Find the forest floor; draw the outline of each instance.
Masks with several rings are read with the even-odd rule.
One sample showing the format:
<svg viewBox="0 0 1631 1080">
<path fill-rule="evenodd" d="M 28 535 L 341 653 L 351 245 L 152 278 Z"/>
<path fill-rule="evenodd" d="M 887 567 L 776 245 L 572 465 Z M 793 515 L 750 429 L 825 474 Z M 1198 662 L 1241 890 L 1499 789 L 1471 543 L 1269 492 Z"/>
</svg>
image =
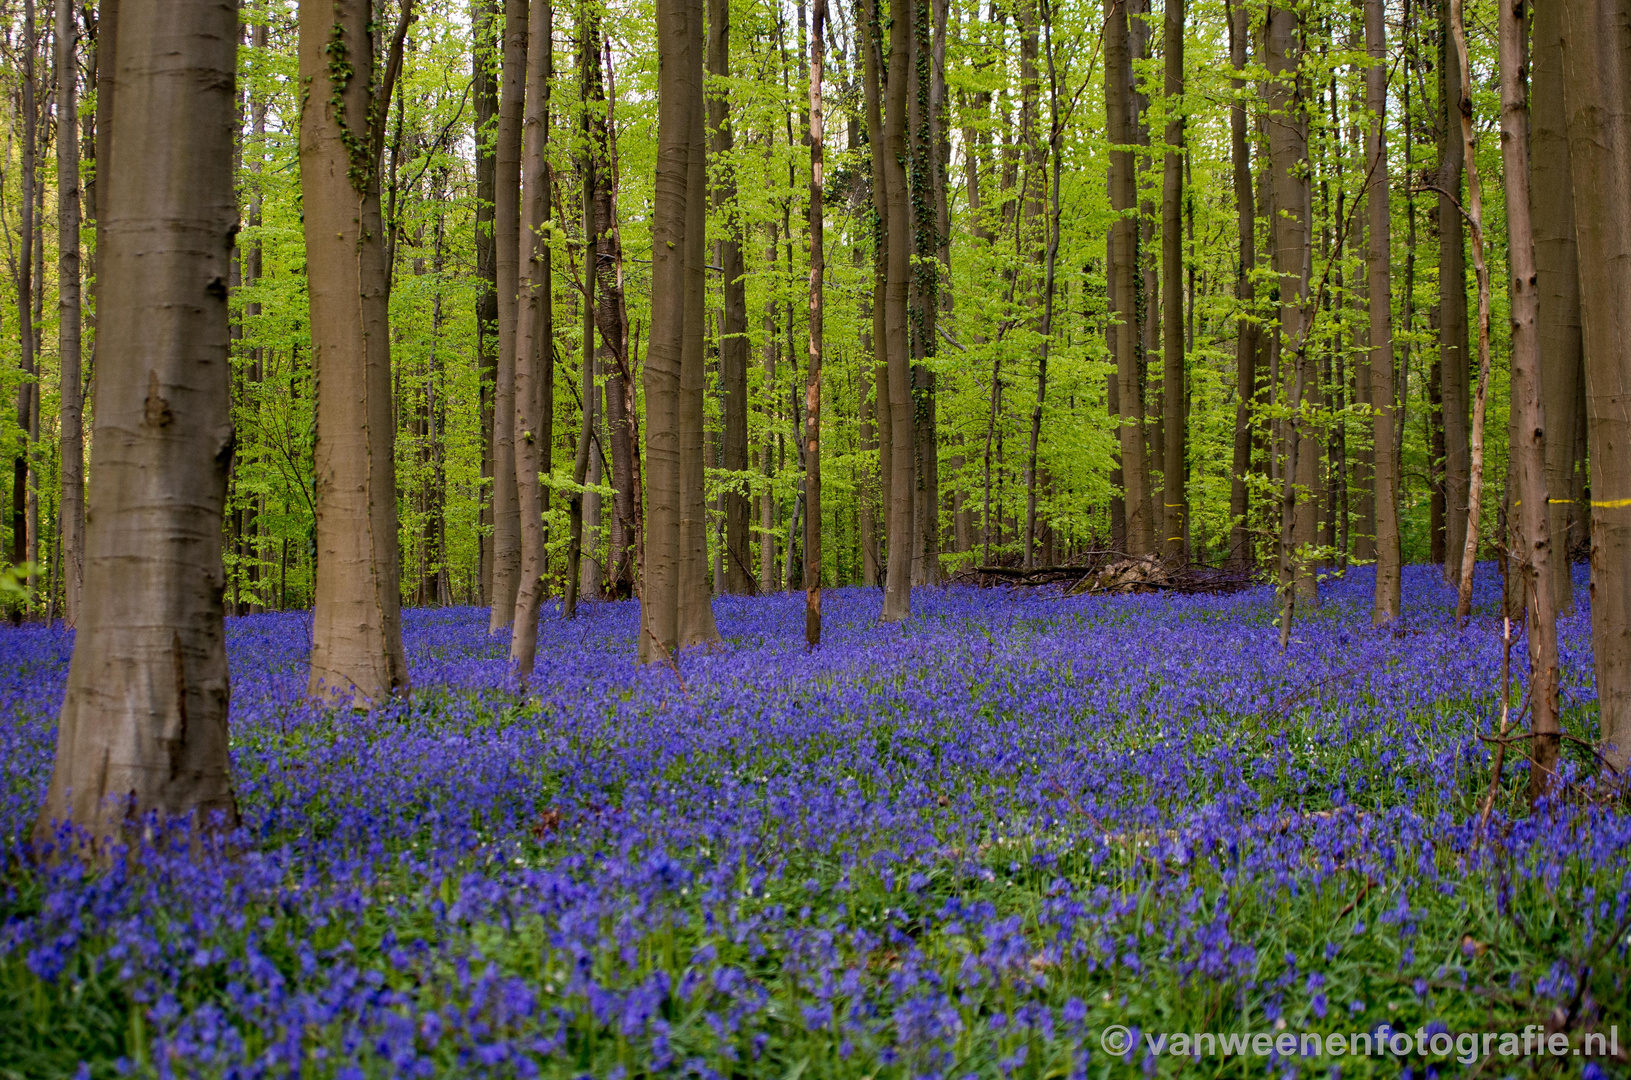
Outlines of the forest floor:
<svg viewBox="0 0 1631 1080">
<path fill-rule="evenodd" d="M 574 624 L 544 615 L 537 685 L 523 695 L 506 676 L 505 647 L 477 609 L 414 610 L 404 616 L 414 695 L 362 716 L 304 702 L 310 618 L 283 613 L 230 620 L 233 764 L 244 830 L 201 858 L 165 833 L 115 872 L 27 863 L 21 849 L 48 776 L 71 635 L 40 627 L 0 631 L 0 1077 L 326 1077 L 836 1077 L 1342 1074 L 1624 1075 L 1631 1038 L 1631 811 L 1601 791 L 1577 747 L 1567 750 L 1568 794 L 1534 815 L 1523 807 L 1526 768 L 1509 765 L 1487 830 L 1478 827 L 1500 697 L 1501 638 L 1493 573 L 1481 572 L 1478 612 L 1461 632 L 1435 568 L 1407 568 L 1402 625 L 1370 628 L 1368 571 L 1331 584 L 1281 652 L 1267 589 L 1216 596 L 1079 596 L 968 588 L 917 591 L 909 623 L 880 627 L 876 592 L 827 590 L 824 646 L 804 650 L 802 595 L 716 601 L 725 647 L 644 670 L 634 663 L 635 605 L 591 604 Z M 1588 617 L 1562 624 L 1565 724 L 1579 737 L 1595 735 Z M 1526 1024 L 1561 1032 L 1576 1051 L 1612 1034 L 1619 1057 L 1545 1056 Z M 1231 1052 L 1175 1038 L 1205 1032 L 1262 1034 Z M 1350 1036 L 1394 1033 L 1385 1053 L 1354 1057 Z M 1515 1034 L 1472 1051 L 1465 1034 Z"/>
</svg>

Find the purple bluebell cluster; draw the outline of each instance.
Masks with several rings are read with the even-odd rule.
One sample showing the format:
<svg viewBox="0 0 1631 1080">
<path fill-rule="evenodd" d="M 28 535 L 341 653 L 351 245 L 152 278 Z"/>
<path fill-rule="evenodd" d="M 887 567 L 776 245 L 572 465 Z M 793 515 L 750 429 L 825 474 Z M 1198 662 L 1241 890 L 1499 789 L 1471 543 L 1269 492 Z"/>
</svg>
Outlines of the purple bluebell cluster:
<svg viewBox="0 0 1631 1080">
<path fill-rule="evenodd" d="M 1525 768 L 1510 765 L 1488 829 L 1478 827 L 1501 691 L 1498 598 L 1489 573 L 1470 627 L 1458 631 L 1436 568 L 1410 568 L 1401 624 L 1371 628 L 1367 571 L 1333 583 L 1280 651 L 1272 595 L 1085 597 L 955 588 L 917 591 L 908 624 L 880 626 L 876 592 L 827 591 L 822 648 L 805 651 L 801 595 L 715 601 L 725 647 L 665 666 L 637 667 L 633 604 L 591 604 L 570 624 L 545 611 L 534 685 L 518 688 L 480 609 L 417 610 L 404 617 L 415 694 L 361 715 L 303 701 L 310 622 L 298 613 L 231 620 L 233 764 L 244 826 L 202 850 L 174 829 L 148 829 L 138 856 L 103 871 L 26 859 L 25 842 L 47 780 L 72 636 L 40 626 L 0 632 L 0 1077 L 1022 1077 L 1181 1073 L 1189 1059 L 1155 1058 L 1141 1032 L 1503 1029 L 1541 1021 L 1578 1033 L 1620 1023 L 1619 1046 L 1631 1045 L 1631 818 L 1576 747 L 1565 756 L 1569 793 L 1533 815 L 1520 802 Z M 1566 725 L 1585 739 L 1594 735 L 1589 620 L 1583 611 L 1561 625 Z M 1232 1074 L 1329 1074 L 1333 1061 L 1289 1055 L 1226 1063 Z M 1379 1066 L 1428 1076 L 1448 1066 L 1426 1055 Z M 1133 1031 L 1133 1049 L 1112 1056 L 1100 1036 L 1110 1024 Z"/>
</svg>

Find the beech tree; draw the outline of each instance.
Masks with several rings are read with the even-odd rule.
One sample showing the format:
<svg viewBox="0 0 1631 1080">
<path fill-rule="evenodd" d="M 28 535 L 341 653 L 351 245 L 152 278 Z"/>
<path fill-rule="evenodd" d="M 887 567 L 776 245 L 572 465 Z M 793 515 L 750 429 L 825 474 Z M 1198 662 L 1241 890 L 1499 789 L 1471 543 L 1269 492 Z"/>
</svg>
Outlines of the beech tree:
<svg viewBox="0 0 1631 1080">
<path fill-rule="evenodd" d="M 1631 190 L 1631 32 L 1631 5 L 1625 0 L 1562 0 L 1563 80 L 1580 274 L 1580 298 L 1585 375 L 1587 432 L 1592 454 L 1591 499 L 1592 635 L 1602 741 L 1606 760 L 1623 773 L 1631 763 L 1631 453 L 1629 372 L 1622 358 L 1627 327 L 1631 325 L 1631 215 L 1624 193 Z"/>
<path fill-rule="evenodd" d="M 550 90 L 553 73 L 553 0 L 533 0 L 529 17 L 521 176 L 522 190 L 517 259 L 525 287 L 517 299 L 513 443 L 521 554 L 509 658 L 521 679 L 529 678 L 536 658 L 538 621 L 545 588 L 547 567 L 544 520 L 545 492 L 539 479 L 545 470 L 544 454 L 552 444 L 554 319 L 550 247 L 546 231 L 552 200 L 548 153 L 550 114 Z M 585 411 L 585 426 L 591 422 L 593 412 Z M 585 395 L 593 380 L 584 382 Z"/>
<path fill-rule="evenodd" d="M 646 451 L 649 487 L 646 545 L 642 568 L 640 656 L 643 661 L 669 660 L 679 648 L 718 640 L 706 583 L 706 532 L 702 484 L 702 403 L 706 185 L 703 88 L 704 16 L 699 0 L 660 0 L 657 10 L 658 50 L 662 58 L 658 97 L 658 149 L 653 226 L 652 328 L 644 381 L 647 406 Z"/>
<path fill-rule="evenodd" d="M 393 403 L 379 168 L 386 108 L 399 67 L 409 12 L 405 7 L 390 41 L 379 93 L 374 88 L 376 64 L 370 6 L 362 0 L 303 0 L 299 24 L 300 72 L 310 87 L 300 117 L 300 176 L 303 195 L 312 349 L 317 394 L 314 454 L 317 557 L 310 692 L 360 704 L 406 689 L 408 677 L 401 637 Z"/>
<path fill-rule="evenodd" d="M 85 596 L 58 731 L 55 767 L 35 833 L 36 842 L 51 843 L 61 822 L 80 828 L 92 843 L 118 842 L 123 824 L 144 815 L 191 816 L 198 827 L 237 826 L 237 810 L 229 771 L 227 730 L 228 678 L 223 612 L 222 516 L 235 439 L 230 421 L 227 283 L 238 216 L 233 184 L 236 24 L 234 7 L 201 0 L 123 0 L 104 27 L 100 63 L 119 87 L 117 113 L 102 100 L 100 123 L 111 130 L 110 155 L 98 158 L 118 181 L 105 189 L 99 207 L 106 246 L 100 252 L 100 341 L 85 553 Z"/>
<path fill-rule="evenodd" d="M 58 331 L 60 416 L 59 451 L 61 466 L 60 537 L 65 623 L 75 625 L 79 616 L 83 575 L 84 502 L 80 274 L 79 230 L 81 222 L 78 114 L 78 25 L 72 0 L 57 0 L 55 14 L 58 122 L 56 140 L 58 239 Z"/>
</svg>

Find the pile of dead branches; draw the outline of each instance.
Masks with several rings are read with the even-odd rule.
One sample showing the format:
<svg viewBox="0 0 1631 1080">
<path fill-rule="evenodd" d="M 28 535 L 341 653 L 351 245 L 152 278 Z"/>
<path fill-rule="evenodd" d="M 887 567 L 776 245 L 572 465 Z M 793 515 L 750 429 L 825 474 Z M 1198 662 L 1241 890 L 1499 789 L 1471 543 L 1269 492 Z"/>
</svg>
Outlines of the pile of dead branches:
<svg viewBox="0 0 1631 1080">
<path fill-rule="evenodd" d="M 976 566 L 955 576 L 953 583 L 990 587 L 1002 586 L 1013 587 L 1058 586 L 1068 593 L 1099 593 L 1116 594 L 1162 591 L 1186 593 L 1223 593 L 1251 587 L 1262 582 L 1255 571 L 1203 566 L 1174 567 L 1153 555 L 1133 557 L 1118 551 L 1087 551 L 1071 564 L 1025 568 L 996 565 Z"/>
</svg>

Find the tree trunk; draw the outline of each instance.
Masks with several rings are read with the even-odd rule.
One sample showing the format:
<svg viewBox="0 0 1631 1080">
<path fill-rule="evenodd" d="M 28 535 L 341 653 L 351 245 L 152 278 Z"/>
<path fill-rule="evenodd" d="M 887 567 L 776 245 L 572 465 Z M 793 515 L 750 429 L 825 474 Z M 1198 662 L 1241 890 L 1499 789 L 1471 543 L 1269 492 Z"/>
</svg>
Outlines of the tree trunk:
<svg viewBox="0 0 1631 1080">
<path fill-rule="evenodd" d="M 1594 660 L 1604 758 L 1622 775 L 1631 763 L 1631 451 L 1631 370 L 1624 361 L 1625 340 L 1631 332 L 1631 214 L 1624 195 L 1631 190 L 1631 19 L 1631 4 L 1624 0 L 1563 0 L 1564 79 L 1579 265 L 1595 269 L 1579 278 L 1586 391 L 1586 422 L 1591 464 L 1591 608 Z"/>
<path fill-rule="evenodd" d="M 1254 320 L 1255 290 L 1252 275 L 1255 269 L 1255 212 L 1245 100 L 1246 85 L 1247 43 L 1250 32 L 1250 17 L 1244 0 L 1229 0 L 1228 18 L 1233 97 L 1230 110 L 1232 172 L 1237 224 L 1236 299 L 1240 309 L 1236 322 L 1236 419 L 1231 476 L 1229 561 L 1236 569 L 1252 565 L 1253 547 L 1250 525 L 1250 504 L 1247 476 L 1251 468 L 1253 418 L 1252 401 L 1256 391 L 1257 326 Z"/>
<path fill-rule="evenodd" d="M 581 420 L 574 457 L 572 481 L 579 488 L 585 481 L 592 448 L 595 339 L 597 245 L 596 196 L 601 168 L 598 159 L 605 151 L 604 140 L 596 141 L 595 107 L 600 86 L 598 53 L 599 11 L 584 4 L 579 13 L 579 67 L 581 96 L 586 105 L 583 116 L 584 153 L 580 167 L 582 182 L 583 277 L 580 380 L 582 404 Z M 569 532 L 563 617 L 574 618 L 576 613 L 584 523 L 584 494 L 575 490 L 569 497 Z"/>
<path fill-rule="evenodd" d="M 910 195 L 905 164 L 908 160 L 907 97 L 914 79 L 909 64 L 912 30 L 912 0 L 889 0 L 889 57 L 885 95 L 883 167 L 887 213 L 887 259 L 885 300 L 886 354 L 890 433 L 888 560 L 882 619 L 894 623 L 909 618 L 914 529 L 914 405 L 910 370 L 909 299 L 913 237 Z"/>
<path fill-rule="evenodd" d="M 1545 420 L 1537 323 L 1539 298 L 1530 215 L 1529 110 L 1524 76 L 1526 19 L 1525 0 L 1501 0 L 1498 15 L 1502 155 L 1509 239 L 1512 314 L 1511 394 L 1516 406 L 1516 439 L 1512 442 L 1509 474 L 1516 477 L 1515 494 L 1523 541 L 1522 555 L 1515 567 L 1525 583 L 1532 739 L 1529 796 L 1533 805 L 1555 785 L 1560 742 L 1558 720 L 1559 662 L 1551 560 Z"/>
<path fill-rule="evenodd" d="M 806 643 L 811 649 L 819 645 L 821 633 L 821 469 L 820 446 L 821 374 L 823 357 L 824 191 L 823 164 L 824 143 L 822 86 L 825 46 L 826 0 L 813 0 L 809 85 L 809 114 L 811 173 L 809 196 L 809 344 L 804 422 L 806 527 L 805 532 L 804 581 L 806 593 Z"/>
<path fill-rule="evenodd" d="M 368 4 L 362 0 L 304 1 L 300 13 L 300 72 L 309 89 L 300 120 L 300 154 L 316 405 L 315 470 L 317 558 L 310 693 L 362 705 L 407 688 L 408 675 L 401 641 L 393 402 L 379 173 L 380 132 L 389 85 L 375 98 L 369 73 L 376 70 Z M 334 60 L 343 51 L 348 67 Z"/>
<path fill-rule="evenodd" d="M 939 300 L 939 244 L 937 208 L 941 178 L 932 72 L 932 20 L 937 11 L 943 15 L 944 0 L 913 0 L 910 59 L 913 87 L 908 99 L 907 119 L 910 145 L 909 195 L 911 211 L 913 253 L 910 295 L 912 364 L 910 374 L 914 460 L 913 521 L 911 577 L 913 586 L 939 584 L 939 502 L 935 359 Z"/>
<path fill-rule="evenodd" d="M 1109 242 L 1111 307 L 1118 321 L 1115 330 L 1116 395 L 1119 419 L 1120 464 L 1124 488 L 1126 553 L 1139 557 L 1155 550 L 1151 509 L 1149 465 L 1144 441 L 1143 394 L 1138 363 L 1137 272 L 1138 229 L 1136 180 L 1133 147 L 1137 140 L 1134 128 L 1131 44 L 1126 4 L 1118 0 L 1107 0 L 1105 55 L 1107 129 L 1113 148 L 1110 152 L 1109 182 L 1111 206 L 1116 215 Z"/>
<path fill-rule="evenodd" d="M 496 143 L 492 126 L 498 112 L 498 81 L 491 73 L 493 54 L 498 42 L 499 0 L 473 0 L 471 17 L 473 30 L 472 66 L 475 115 L 475 264 L 477 352 L 480 377 L 480 412 L 482 447 L 481 477 L 488 483 L 481 500 L 478 555 L 479 603 L 492 605 L 495 479 L 494 400 L 498 371 L 498 312 L 495 216 Z"/>
<path fill-rule="evenodd" d="M 724 496 L 725 547 L 723 592 L 745 594 L 751 590 L 750 496 L 744 480 L 748 465 L 748 352 L 746 292 L 739 217 L 736 212 L 737 195 L 732 162 L 734 143 L 729 96 L 719 91 L 709 96 L 709 127 L 719 180 L 713 191 L 713 206 L 726 231 L 715 244 L 715 255 L 722 277 L 722 302 L 719 343 L 719 369 L 723 392 L 722 467 L 733 476 Z M 708 0 L 708 73 L 720 79 L 730 76 L 730 13 L 728 0 Z"/>
<path fill-rule="evenodd" d="M 106 48 L 118 30 L 120 111 L 101 103 L 103 125 L 118 125 L 114 156 L 99 158 L 121 182 L 105 189 L 101 207 L 107 245 L 101 252 L 103 310 L 91 479 L 92 506 L 86 537 L 85 594 L 97 598 L 82 611 L 59 727 L 55 767 L 34 835 L 37 843 L 53 843 L 63 820 L 85 830 L 93 843 L 120 842 L 122 826 L 147 814 L 192 816 L 197 827 L 236 827 L 237 809 L 229 772 L 227 717 L 229 692 L 223 616 L 222 518 L 232 451 L 227 280 L 238 214 L 232 172 L 235 118 L 236 8 L 197 0 L 126 0 L 102 39 Z"/>
<path fill-rule="evenodd" d="M 646 455 L 649 471 L 647 535 L 642 571 L 640 657 L 643 662 L 669 660 L 682 647 L 717 639 L 706 582 L 706 516 L 702 486 L 702 434 L 704 225 L 707 193 L 703 153 L 703 12 L 700 0 L 660 0 L 657 13 L 659 51 L 658 146 L 653 222 L 652 329 L 644 382 L 647 405 Z"/>
<path fill-rule="evenodd" d="M 1386 118 L 1388 72 L 1384 0 L 1365 0 L 1364 12 L 1366 45 L 1371 64 L 1366 73 L 1366 106 L 1368 111 L 1366 192 L 1369 232 L 1367 287 L 1369 310 L 1369 358 L 1373 440 L 1376 573 L 1372 620 L 1376 625 L 1398 619 L 1401 611 L 1401 551 L 1398 516 L 1399 463 L 1395 451 L 1395 368 L 1392 333 L 1390 264 L 1391 244 Z"/>
<path fill-rule="evenodd" d="M 1310 240 L 1310 187 L 1306 171 L 1308 140 L 1301 57 L 1301 21 L 1293 9 L 1271 8 L 1265 36 L 1268 79 L 1262 91 L 1267 111 L 1272 174 L 1275 269 L 1280 282 L 1280 354 L 1292 361 L 1286 402 L 1293 415 L 1287 427 L 1286 469 L 1282 476 L 1281 588 L 1288 592 L 1284 605 L 1294 600 L 1312 603 L 1318 600 L 1314 562 L 1303 554 L 1315 541 L 1318 447 L 1311 430 L 1311 412 L 1319 392 L 1318 381 L 1308 370 L 1309 314 L 1306 310 L 1312 255 Z M 1289 631 L 1290 606 L 1282 615 L 1282 635 Z"/>
<path fill-rule="evenodd" d="M 512 621 L 521 572 L 519 491 L 516 486 L 515 400 L 520 262 L 520 160 L 523 122 L 529 0 L 504 0 L 503 45 L 495 158 L 494 223 L 499 352 L 494 400 L 493 443 L 493 580 L 489 631 L 496 632 Z"/>
<path fill-rule="evenodd" d="M 892 524 L 892 437 L 887 359 L 889 354 L 887 285 L 889 232 L 885 158 L 887 151 L 883 130 L 881 98 L 883 94 L 882 45 L 878 0 L 866 0 L 859 30 L 863 52 L 864 109 L 869 151 L 871 202 L 872 259 L 870 349 L 871 371 L 862 376 L 871 380 L 877 449 L 878 513 L 882 518 L 883 552 L 874 526 L 870 586 L 887 580 L 887 545 Z M 870 518 L 874 508 L 867 507 L 865 512 Z"/>
<path fill-rule="evenodd" d="M 625 302 L 623 251 L 616 207 L 617 145 L 614 128 L 615 96 L 610 57 L 597 20 L 596 33 L 606 64 L 603 81 L 599 67 L 591 62 L 584 74 L 589 80 L 586 96 L 593 103 L 586 115 L 587 132 L 597 165 L 592 171 L 593 224 L 585 228 L 594 235 L 593 291 L 590 303 L 600 335 L 601 367 L 610 370 L 607 384 L 608 422 L 612 452 L 617 543 L 611 576 L 615 595 L 633 595 L 639 574 L 643 512 L 634 372 L 637 368 Z"/>
<path fill-rule="evenodd" d="M 1441 5 L 1441 129 L 1438 209 L 1440 252 L 1439 281 L 1441 428 L 1444 442 L 1442 472 L 1444 489 L 1445 581 L 1458 581 L 1467 528 L 1470 478 L 1468 415 L 1469 369 L 1464 226 L 1460 198 L 1466 161 L 1457 108 L 1458 95 L 1455 54 L 1451 45 L 1454 32 L 1450 24 L 1450 0 Z"/>
<path fill-rule="evenodd" d="M 1164 21 L 1165 91 L 1169 113 L 1166 125 L 1162 217 L 1164 506 L 1162 517 L 1164 536 L 1161 552 L 1168 564 L 1187 565 L 1188 501 L 1186 478 L 1187 453 L 1185 395 L 1186 373 L 1182 243 L 1183 157 L 1185 150 L 1185 122 L 1179 100 L 1184 92 L 1184 48 L 1185 14 L 1184 0 L 1166 0 Z"/>
<path fill-rule="evenodd" d="M 1470 228 L 1478 299 L 1477 324 L 1479 367 L 1473 410 L 1466 508 L 1460 557 L 1457 619 L 1463 626 L 1470 615 L 1471 595 L 1478 542 L 1483 481 L 1486 398 L 1490 364 L 1490 285 L 1484 249 L 1482 202 L 1476 155 L 1476 140 L 1471 93 L 1471 71 L 1464 26 L 1462 0 L 1450 0 L 1450 28 L 1455 59 L 1460 73 L 1457 86 L 1467 192 L 1466 211 Z"/>
<path fill-rule="evenodd" d="M 36 51 L 39 47 L 33 0 L 24 0 L 21 88 L 23 143 L 21 152 L 20 249 L 14 265 L 19 329 L 19 378 L 16 401 L 17 422 L 20 433 L 17 455 L 13 462 L 11 563 L 19 568 L 31 562 L 30 480 L 38 398 L 36 384 L 39 323 L 33 312 L 36 230 L 35 220 L 38 140 L 38 111 L 36 87 Z M 25 610 L 25 600 L 13 610 L 13 622 L 20 622 Z"/>
<path fill-rule="evenodd" d="M 79 178 L 77 31 L 73 0 L 56 0 L 57 130 L 57 202 L 58 224 L 60 451 L 61 489 L 59 512 L 65 622 L 70 626 L 76 625 L 80 609 L 83 562 L 84 494 L 81 382 L 80 186 Z"/>
<path fill-rule="evenodd" d="M 1546 485 L 1549 495 L 1548 537 L 1552 544 L 1553 596 L 1559 613 L 1573 614 L 1574 606 L 1568 537 L 1572 506 L 1570 498 L 1576 436 L 1576 405 L 1582 374 L 1580 287 L 1570 163 L 1564 104 L 1561 0 L 1539 0 L 1533 5 L 1531 61 L 1530 167 L 1532 171 L 1531 212 L 1538 295 L 1537 334 L 1540 358 L 1541 392 L 1546 434 Z"/>
<path fill-rule="evenodd" d="M 533 0 L 529 15 L 521 177 L 522 181 L 517 257 L 524 286 L 517 299 L 513 449 L 518 503 L 521 558 L 509 660 L 522 684 L 531 676 L 536 654 L 538 626 L 548 564 L 543 516 L 547 505 L 540 475 L 549 471 L 552 427 L 553 319 L 551 261 L 545 224 L 551 216 L 552 196 L 548 155 L 551 83 L 553 78 L 553 0 Z M 585 427 L 589 416 L 591 378 L 583 387 Z M 577 566 L 568 566 L 568 583 L 574 583 Z M 598 54 L 591 54 L 591 64 L 598 66 Z M 547 396 L 551 410 L 543 411 Z"/>
</svg>

